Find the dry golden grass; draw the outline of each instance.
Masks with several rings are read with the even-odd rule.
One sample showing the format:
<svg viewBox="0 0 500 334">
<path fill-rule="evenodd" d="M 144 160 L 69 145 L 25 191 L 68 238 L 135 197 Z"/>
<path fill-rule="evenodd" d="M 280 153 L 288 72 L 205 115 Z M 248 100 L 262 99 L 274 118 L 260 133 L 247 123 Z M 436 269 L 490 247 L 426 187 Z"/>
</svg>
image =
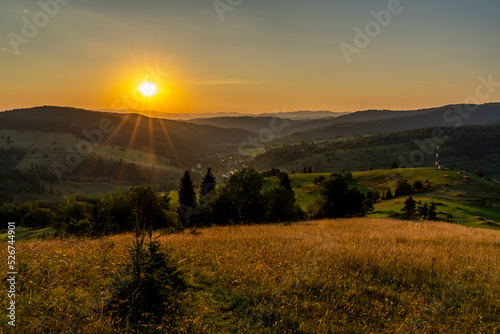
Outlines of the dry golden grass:
<svg viewBox="0 0 500 334">
<path fill-rule="evenodd" d="M 184 315 L 179 319 L 179 327 L 164 332 L 181 333 L 496 333 L 500 331 L 500 232 L 476 229 L 441 223 L 420 223 L 381 219 L 342 219 L 306 222 L 290 226 L 272 225 L 209 228 L 196 235 L 187 233 L 162 236 L 159 241 L 174 252 L 180 263 L 188 271 L 190 290 L 182 295 Z M 30 333 L 104 333 L 113 331 L 111 320 L 101 312 L 103 301 L 109 297 L 109 282 L 124 259 L 126 245 L 132 241 L 132 235 L 121 235 L 97 240 L 46 240 L 17 244 L 19 261 L 18 328 Z M 2 313 L 2 329 L 6 322 Z"/>
<path fill-rule="evenodd" d="M 111 328 L 108 319 L 102 317 L 101 312 L 103 301 L 109 297 L 109 282 L 118 266 L 124 259 L 124 248 L 126 243 L 132 240 L 130 236 L 117 236 L 100 240 L 78 239 L 52 240 L 37 240 L 26 242 L 19 242 L 15 244 L 16 249 L 17 271 L 16 322 L 17 333 L 63 333 L 86 329 L 90 332 L 106 332 L 105 328 Z M 1 314 L 2 324 L 4 330 L 9 328 L 5 314 Z M 2 285 L 2 297 L 7 293 L 6 286 Z M 2 299 L 2 308 L 7 307 L 6 300 Z M 2 265 L 3 273 L 7 272 L 6 268 Z M 7 249 L 7 243 L 1 244 Z"/>
</svg>

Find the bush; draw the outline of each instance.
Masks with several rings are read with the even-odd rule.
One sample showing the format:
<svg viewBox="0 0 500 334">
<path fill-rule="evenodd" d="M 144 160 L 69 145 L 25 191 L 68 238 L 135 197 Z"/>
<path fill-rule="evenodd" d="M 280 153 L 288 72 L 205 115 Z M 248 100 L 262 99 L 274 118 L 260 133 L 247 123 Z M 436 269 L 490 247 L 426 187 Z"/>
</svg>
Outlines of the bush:
<svg viewBox="0 0 500 334">
<path fill-rule="evenodd" d="M 48 226 L 52 223 L 54 219 L 54 215 L 51 210 L 47 209 L 38 209 L 26 214 L 21 221 L 21 225 L 28 228 L 44 228 Z"/>
<path fill-rule="evenodd" d="M 397 185 L 395 193 L 395 197 L 408 195 L 412 193 L 412 188 L 411 186 L 406 179 L 400 179 L 397 181 Z"/>
<path fill-rule="evenodd" d="M 94 225 L 91 221 L 85 220 L 77 221 L 73 219 L 68 223 L 63 225 L 64 231 L 69 234 L 77 236 L 89 236 L 93 234 L 94 229 Z"/>
<path fill-rule="evenodd" d="M 314 180 L 314 184 L 320 184 L 326 179 L 323 175 L 319 175 L 321 176 L 315 178 Z"/>
<path fill-rule="evenodd" d="M 418 191 L 422 191 L 424 188 L 424 186 L 422 182 L 418 180 L 414 182 L 413 186 L 413 190 Z"/>
</svg>

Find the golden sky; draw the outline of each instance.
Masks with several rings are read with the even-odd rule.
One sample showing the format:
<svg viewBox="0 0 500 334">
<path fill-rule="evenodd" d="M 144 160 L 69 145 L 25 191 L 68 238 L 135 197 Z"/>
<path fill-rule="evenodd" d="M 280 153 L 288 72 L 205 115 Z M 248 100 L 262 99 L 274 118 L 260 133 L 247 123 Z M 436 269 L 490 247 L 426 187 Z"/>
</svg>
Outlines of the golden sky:
<svg viewBox="0 0 500 334">
<path fill-rule="evenodd" d="M 497 35 L 500 28 L 498 1 L 432 0 L 412 1 L 296 1 L 233 0 L 201 1 L 119 0 L 108 1 L 44 0 L 40 2 L 19 0 L 2 4 L 0 23 L 2 38 L 0 57 L 0 110 L 43 105 L 68 106 L 91 109 L 150 109 L 168 113 L 213 112 L 268 113 L 276 109 L 350 111 L 369 109 L 412 109 L 464 102 L 467 97 L 475 94 L 481 76 L 500 82 L 500 43 Z M 141 95 L 137 89 L 145 80 L 156 83 L 159 91 L 149 99 Z M 499 87 L 480 103 L 500 101 Z"/>
</svg>

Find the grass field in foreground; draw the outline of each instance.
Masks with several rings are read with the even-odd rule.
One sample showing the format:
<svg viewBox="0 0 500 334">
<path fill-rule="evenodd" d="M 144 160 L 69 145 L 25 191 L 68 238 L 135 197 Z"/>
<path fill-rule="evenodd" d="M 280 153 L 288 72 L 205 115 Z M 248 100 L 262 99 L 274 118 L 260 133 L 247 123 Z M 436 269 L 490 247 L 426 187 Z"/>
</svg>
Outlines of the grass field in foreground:
<svg viewBox="0 0 500 334">
<path fill-rule="evenodd" d="M 500 242 L 500 231 L 483 230 L 442 223 L 420 223 L 382 219 L 341 219 L 298 223 L 290 226 L 274 225 L 223 227 L 200 229 L 198 235 L 187 233 L 161 236 L 159 240 L 173 252 L 187 272 L 189 287 L 179 298 L 183 304 L 174 328 L 162 328 L 163 333 L 496 333 L 500 330 Z M 17 299 L 17 330 L 26 333 L 115 333 L 108 315 L 102 313 L 102 307 L 109 296 L 110 282 L 125 259 L 125 246 L 133 240 L 132 234 L 95 239 L 45 240 L 17 243 L 18 288 Z M 0 315 L 1 331 L 8 333 L 4 311 Z M 6 296 L 6 287 L 2 284 L 0 293 Z M 1 308 L 6 309 L 6 299 L 2 297 Z"/>
</svg>

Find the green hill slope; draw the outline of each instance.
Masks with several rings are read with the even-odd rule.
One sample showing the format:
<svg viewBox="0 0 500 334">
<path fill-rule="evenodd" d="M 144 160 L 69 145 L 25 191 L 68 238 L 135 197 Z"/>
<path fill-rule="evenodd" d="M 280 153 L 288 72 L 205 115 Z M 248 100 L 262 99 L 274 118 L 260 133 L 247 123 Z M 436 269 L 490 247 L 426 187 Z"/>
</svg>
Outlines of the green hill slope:
<svg viewBox="0 0 500 334">
<path fill-rule="evenodd" d="M 377 191 L 384 193 L 390 189 L 394 195 L 397 180 L 402 178 L 412 184 L 416 181 L 421 181 L 428 190 L 411 194 L 415 199 L 425 202 L 435 201 L 438 205 L 438 217 L 445 221 L 448 217 L 453 221 L 467 226 L 491 228 L 499 228 L 495 225 L 487 222 L 495 222 L 500 224 L 500 182 L 490 181 L 472 174 L 456 170 L 438 170 L 431 168 L 412 168 L 410 169 L 395 169 L 358 172 L 353 173 L 353 181 L 349 183 L 349 187 L 358 187 L 362 192 Z M 321 175 L 329 177 L 331 173 L 315 173 L 311 174 L 291 174 L 292 187 L 296 195 L 297 203 L 304 209 L 313 204 L 319 197 L 320 184 L 314 184 L 314 179 Z M 375 209 L 368 217 L 387 217 L 391 211 L 399 211 L 408 196 L 404 196 L 389 200 L 381 200 L 375 203 Z M 264 187 L 268 189 L 278 184 L 277 177 L 267 178 Z"/>
</svg>

